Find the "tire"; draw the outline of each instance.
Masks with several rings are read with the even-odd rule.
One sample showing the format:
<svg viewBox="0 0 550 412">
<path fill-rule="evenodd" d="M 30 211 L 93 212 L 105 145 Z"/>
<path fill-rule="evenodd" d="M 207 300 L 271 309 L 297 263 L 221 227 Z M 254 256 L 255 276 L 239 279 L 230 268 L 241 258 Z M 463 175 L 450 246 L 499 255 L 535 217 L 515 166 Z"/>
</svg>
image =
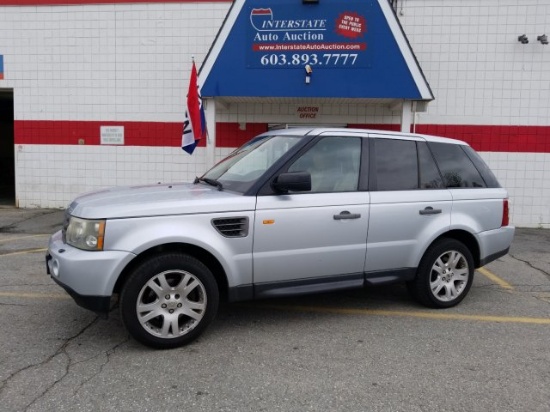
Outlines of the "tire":
<svg viewBox="0 0 550 412">
<path fill-rule="evenodd" d="M 466 297 L 472 284 L 474 275 L 474 263 L 471 251 L 460 241 L 446 238 L 439 241 L 428 248 L 423 257 L 418 268 L 416 278 L 407 283 L 408 290 L 417 301 L 426 306 L 434 308 L 447 308 L 457 305 Z"/>
<path fill-rule="evenodd" d="M 143 344 L 154 348 L 163 349 L 175 348 L 189 343 L 196 339 L 213 320 L 217 312 L 219 301 L 219 292 L 214 276 L 204 264 L 195 258 L 186 254 L 173 252 L 153 256 L 136 267 L 129 277 L 123 288 L 120 299 L 120 309 L 122 321 L 132 337 Z"/>
</svg>

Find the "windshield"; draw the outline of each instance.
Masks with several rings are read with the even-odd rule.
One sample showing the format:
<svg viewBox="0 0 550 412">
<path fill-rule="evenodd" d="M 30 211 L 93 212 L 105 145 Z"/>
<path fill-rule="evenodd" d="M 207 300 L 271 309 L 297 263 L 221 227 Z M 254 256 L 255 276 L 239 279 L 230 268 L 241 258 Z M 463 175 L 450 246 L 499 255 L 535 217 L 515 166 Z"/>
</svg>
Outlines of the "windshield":
<svg viewBox="0 0 550 412">
<path fill-rule="evenodd" d="M 202 178 L 215 180 L 223 185 L 223 188 L 243 193 L 251 187 L 265 172 L 269 168 L 295 145 L 299 142 L 300 138 L 295 136 L 267 136 L 258 140 L 254 140 L 231 153 L 231 154 L 208 171 Z"/>
</svg>

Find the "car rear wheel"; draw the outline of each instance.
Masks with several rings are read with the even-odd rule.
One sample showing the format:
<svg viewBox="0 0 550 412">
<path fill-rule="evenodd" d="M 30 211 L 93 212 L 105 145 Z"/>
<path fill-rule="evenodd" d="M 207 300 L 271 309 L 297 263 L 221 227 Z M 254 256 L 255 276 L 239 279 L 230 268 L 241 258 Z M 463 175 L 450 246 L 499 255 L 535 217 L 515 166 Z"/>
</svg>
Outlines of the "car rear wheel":
<svg viewBox="0 0 550 412">
<path fill-rule="evenodd" d="M 203 263 L 191 256 L 180 253 L 165 253 L 146 260 L 135 269 L 128 279 L 121 293 L 120 306 L 122 320 L 128 331 L 136 340 L 150 347 L 167 349 L 185 345 L 198 337 L 216 316 L 219 300 L 219 294 L 216 282 L 211 272 Z"/>
<path fill-rule="evenodd" d="M 463 243 L 454 239 L 442 239 L 428 249 L 422 259 L 418 269 L 416 278 L 412 281 L 408 282 L 407 286 L 413 297 L 426 306 L 438 308 L 446 308 L 454 306 L 461 302 L 466 296 L 473 282 L 474 270 L 474 264 L 471 252 Z"/>
</svg>

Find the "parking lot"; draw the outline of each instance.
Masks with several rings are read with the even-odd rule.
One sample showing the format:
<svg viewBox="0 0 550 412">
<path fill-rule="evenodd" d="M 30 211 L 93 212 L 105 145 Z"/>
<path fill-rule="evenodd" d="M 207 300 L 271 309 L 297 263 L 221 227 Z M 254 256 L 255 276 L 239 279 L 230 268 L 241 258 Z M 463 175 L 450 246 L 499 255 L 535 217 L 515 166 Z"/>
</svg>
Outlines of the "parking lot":
<svg viewBox="0 0 550 412">
<path fill-rule="evenodd" d="M 430 310 L 417 305 L 400 285 L 287 299 L 269 300 L 223 306 L 214 323 L 199 340 L 183 348 L 167 351 L 153 351 L 128 338 L 115 307 L 106 321 L 77 306 L 68 295 L 45 274 L 44 255 L 49 235 L 61 225 L 61 211 L 1 208 L 0 213 L 0 366 L 0 409 L 7 411 L 106 411 L 167 410 L 202 411 L 549 411 L 550 403 L 550 230 L 518 229 L 511 252 L 477 272 L 470 294 L 460 306 L 445 310 Z"/>
</svg>

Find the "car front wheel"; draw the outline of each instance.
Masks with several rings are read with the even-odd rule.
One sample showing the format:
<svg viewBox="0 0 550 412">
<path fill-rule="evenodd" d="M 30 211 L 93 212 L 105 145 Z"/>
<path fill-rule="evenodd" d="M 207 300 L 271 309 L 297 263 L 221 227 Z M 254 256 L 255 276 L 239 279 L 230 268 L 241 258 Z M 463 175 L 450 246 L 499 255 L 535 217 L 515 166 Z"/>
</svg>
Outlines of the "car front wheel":
<svg viewBox="0 0 550 412">
<path fill-rule="evenodd" d="M 215 317 L 219 301 L 219 294 L 216 282 L 211 272 L 203 263 L 191 256 L 180 253 L 164 253 L 150 258 L 139 265 L 129 277 L 122 291 L 120 301 L 120 309 L 123 322 L 129 332 L 136 340 L 150 347 L 166 349 L 180 346 L 189 343 L 198 337 Z"/>
<path fill-rule="evenodd" d="M 475 269 L 472 255 L 469 249 L 461 242 L 454 239 L 442 239 L 428 249 L 422 259 L 418 269 L 416 278 L 407 284 L 409 291 L 418 301 L 428 307 L 445 308 L 455 306 L 465 298 L 472 284 Z"/>
</svg>

